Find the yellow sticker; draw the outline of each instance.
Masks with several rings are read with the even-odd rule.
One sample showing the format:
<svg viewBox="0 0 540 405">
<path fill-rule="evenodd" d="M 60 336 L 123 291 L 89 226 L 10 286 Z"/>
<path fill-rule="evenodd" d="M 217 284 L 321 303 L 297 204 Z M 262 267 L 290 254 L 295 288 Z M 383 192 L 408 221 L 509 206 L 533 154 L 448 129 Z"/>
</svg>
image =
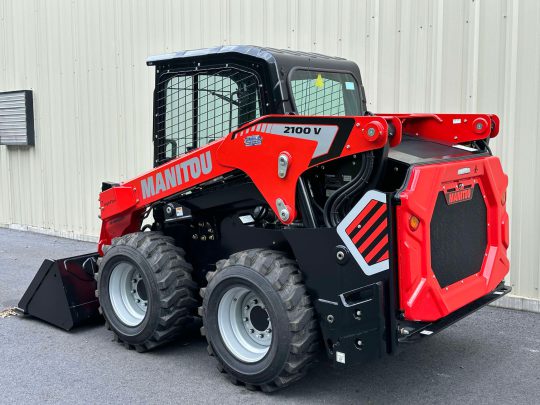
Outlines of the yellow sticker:
<svg viewBox="0 0 540 405">
<path fill-rule="evenodd" d="M 318 75 L 315 81 L 315 86 L 321 88 L 324 86 L 324 81 L 321 75 L 322 74 L 318 74 Z"/>
</svg>

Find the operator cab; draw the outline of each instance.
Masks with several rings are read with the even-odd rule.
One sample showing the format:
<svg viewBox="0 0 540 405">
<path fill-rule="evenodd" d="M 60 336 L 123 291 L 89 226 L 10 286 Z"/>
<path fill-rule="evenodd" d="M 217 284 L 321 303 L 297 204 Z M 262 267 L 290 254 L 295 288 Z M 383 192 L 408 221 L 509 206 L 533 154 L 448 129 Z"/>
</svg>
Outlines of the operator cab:
<svg viewBox="0 0 540 405">
<path fill-rule="evenodd" d="M 147 59 L 147 65 L 156 66 L 154 100 L 154 166 L 158 166 L 171 159 L 225 136 L 241 126 L 263 115 L 276 114 L 286 114 L 338 116 L 357 116 L 366 114 L 366 103 L 359 68 L 355 63 L 345 59 L 318 54 L 249 46 L 223 46 L 154 56 Z"/>
</svg>

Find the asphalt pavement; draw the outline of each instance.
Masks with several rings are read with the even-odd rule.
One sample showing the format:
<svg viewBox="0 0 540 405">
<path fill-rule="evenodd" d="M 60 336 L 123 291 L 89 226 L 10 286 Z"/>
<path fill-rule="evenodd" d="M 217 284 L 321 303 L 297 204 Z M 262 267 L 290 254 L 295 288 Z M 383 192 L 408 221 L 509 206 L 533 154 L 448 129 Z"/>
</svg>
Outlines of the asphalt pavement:
<svg viewBox="0 0 540 405">
<path fill-rule="evenodd" d="M 230 404 L 247 403 L 314 404 L 318 403 L 341 404 L 434 404 L 540 404 L 540 314 L 486 307 L 437 335 L 411 346 L 399 354 L 361 365 L 334 369 L 323 357 L 304 379 L 285 390 L 269 395 L 232 385 L 216 368 L 213 359 L 207 355 L 205 342 L 202 338 L 188 343 L 178 342 L 148 353 L 139 354 L 113 342 L 111 333 L 99 324 L 67 332 L 31 318 L 15 316 L 0 317 L 0 403 L 128 403 L 133 404 L 166 403 L 192 404 L 207 403 Z M 36 272 L 43 258 L 60 258 L 93 251 L 95 244 L 0 228 L 0 311 L 15 306 Z"/>
</svg>

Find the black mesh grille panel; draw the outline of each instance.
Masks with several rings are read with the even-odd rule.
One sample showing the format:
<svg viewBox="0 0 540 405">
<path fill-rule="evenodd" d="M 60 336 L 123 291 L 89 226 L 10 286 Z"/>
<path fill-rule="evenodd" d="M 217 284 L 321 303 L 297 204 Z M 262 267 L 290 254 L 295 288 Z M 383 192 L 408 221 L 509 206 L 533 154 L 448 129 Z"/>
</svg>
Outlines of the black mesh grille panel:
<svg viewBox="0 0 540 405">
<path fill-rule="evenodd" d="M 156 144 L 155 163 L 160 164 L 196 148 L 223 137 L 240 126 L 260 116 L 260 88 L 258 77 L 253 73 L 234 67 L 225 67 L 218 69 L 190 71 L 186 72 L 181 71 L 163 74 L 156 86 L 156 107 L 158 112 L 155 120 L 156 129 L 155 140 Z"/>
<path fill-rule="evenodd" d="M 443 192 L 439 193 L 430 226 L 431 236 L 431 263 L 433 271 L 441 287 L 445 287 L 480 271 L 487 245 L 487 213 L 481 190 L 478 185 L 475 185 L 472 199 L 449 205 L 446 200 Z"/>
</svg>

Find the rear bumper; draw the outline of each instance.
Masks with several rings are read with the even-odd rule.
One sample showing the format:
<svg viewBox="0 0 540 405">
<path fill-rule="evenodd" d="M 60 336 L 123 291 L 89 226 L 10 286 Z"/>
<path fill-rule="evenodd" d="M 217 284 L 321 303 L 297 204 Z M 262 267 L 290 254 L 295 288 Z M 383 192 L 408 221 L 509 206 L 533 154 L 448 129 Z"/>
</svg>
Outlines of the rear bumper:
<svg viewBox="0 0 540 405">
<path fill-rule="evenodd" d="M 425 338 L 436 334 L 463 318 L 475 312 L 481 308 L 500 298 L 510 292 L 513 289 L 502 282 L 495 290 L 453 312 L 445 317 L 435 322 L 421 323 L 414 323 L 400 324 L 398 338 L 398 344 L 417 342 Z"/>
</svg>

